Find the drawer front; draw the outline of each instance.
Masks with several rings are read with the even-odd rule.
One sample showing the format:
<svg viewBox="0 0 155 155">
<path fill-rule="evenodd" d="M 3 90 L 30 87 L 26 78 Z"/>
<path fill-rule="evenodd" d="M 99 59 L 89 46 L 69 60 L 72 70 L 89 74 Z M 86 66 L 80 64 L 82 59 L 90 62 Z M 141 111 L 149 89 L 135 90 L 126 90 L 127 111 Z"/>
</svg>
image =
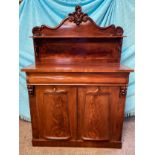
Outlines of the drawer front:
<svg viewBox="0 0 155 155">
<path fill-rule="evenodd" d="M 30 84 L 97 84 L 95 83 L 104 84 L 108 83 L 111 84 L 118 84 L 116 83 L 123 84 L 127 84 L 128 82 L 128 78 L 129 74 L 127 73 L 27 73 L 27 83 Z"/>
</svg>

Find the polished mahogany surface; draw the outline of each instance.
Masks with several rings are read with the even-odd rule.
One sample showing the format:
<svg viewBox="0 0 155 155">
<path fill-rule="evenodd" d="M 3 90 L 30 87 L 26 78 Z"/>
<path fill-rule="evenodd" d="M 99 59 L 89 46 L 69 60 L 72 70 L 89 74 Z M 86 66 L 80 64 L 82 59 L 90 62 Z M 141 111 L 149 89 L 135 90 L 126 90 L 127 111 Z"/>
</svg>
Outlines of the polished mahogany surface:
<svg viewBox="0 0 155 155">
<path fill-rule="evenodd" d="M 32 37 L 34 42 L 35 60 L 35 64 L 44 63 L 78 63 L 76 62 L 83 63 L 88 62 L 99 63 L 97 62 L 106 63 L 120 63 L 121 51 L 123 35 L 123 30 L 121 27 L 117 27 L 113 25 L 106 27 L 100 27 L 86 14 L 82 12 L 81 7 L 77 6 L 75 12 L 71 14 L 60 23 L 57 27 L 53 28 L 49 27 L 50 26 L 43 25 L 39 27 L 34 27 L 32 31 L 33 35 Z"/>
<path fill-rule="evenodd" d="M 27 67 L 22 69 L 22 71 L 29 72 L 131 72 L 134 70 L 124 66 L 123 66 L 119 64 L 108 64 L 108 65 L 101 63 L 77 63 L 67 64 L 55 63 L 51 64 L 47 63 L 42 63 L 44 64 L 32 65 L 31 65 Z"/>
<path fill-rule="evenodd" d="M 53 28 L 44 25 L 35 27 L 32 29 L 33 35 L 32 37 L 34 44 L 35 64 L 22 69 L 26 74 L 27 85 L 29 96 L 30 109 L 32 126 L 32 142 L 33 146 L 45 146 L 90 147 L 104 147 L 121 148 L 122 144 L 121 140 L 123 123 L 125 102 L 129 77 L 129 73 L 133 71 L 133 70 L 127 67 L 120 65 L 121 54 L 123 35 L 123 28 L 112 25 L 105 27 L 99 27 L 87 14 L 82 12 L 82 8 L 79 6 L 75 6 L 75 12 L 69 14 L 58 26 Z"/>
</svg>

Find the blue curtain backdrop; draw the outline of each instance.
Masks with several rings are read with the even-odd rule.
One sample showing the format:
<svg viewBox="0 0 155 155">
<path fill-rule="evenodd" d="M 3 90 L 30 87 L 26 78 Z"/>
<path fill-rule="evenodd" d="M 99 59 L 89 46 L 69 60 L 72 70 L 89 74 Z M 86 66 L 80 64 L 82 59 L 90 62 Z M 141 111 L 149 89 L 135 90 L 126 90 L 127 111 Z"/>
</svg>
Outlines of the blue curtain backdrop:
<svg viewBox="0 0 155 155">
<path fill-rule="evenodd" d="M 128 37 L 124 38 L 123 45 L 121 60 L 121 64 L 129 67 L 134 68 L 134 60 L 135 56 L 134 51 L 135 50 L 134 46 L 135 42 L 134 37 L 134 0 L 23 0 L 20 5 L 19 16 L 20 27 L 19 25 L 19 37 L 20 63 L 19 67 L 21 68 L 34 63 L 33 43 L 31 38 L 28 37 L 32 35 L 32 28 L 35 26 L 39 26 L 45 24 L 53 27 L 59 24 L 63 18 L 64 18 L 70 13 L 74 11 L 75 5 L 80 4 L 82 7 L 84 12 L 88 13 L 88 14 L 98 25 L 102 26 L 106 26 L 112 24 L 114 24 L 118 26 L 122 26 L 124 30 L 124 34 Z M 20 72 L 19 80 L 20 92 L 19 105 L 20 117 L 26 120 L 30 120 L 29 105 L 27 90 L 26 85 L 25 73 Z M 134 101 L 134 90 L 135 83 L 134 74 L 133 72 L 130 76 L 127 98 L 126 103 L 125 112 L 126 116 L 134 115 L 134 108 L 135 110 Z"/>
</svg>

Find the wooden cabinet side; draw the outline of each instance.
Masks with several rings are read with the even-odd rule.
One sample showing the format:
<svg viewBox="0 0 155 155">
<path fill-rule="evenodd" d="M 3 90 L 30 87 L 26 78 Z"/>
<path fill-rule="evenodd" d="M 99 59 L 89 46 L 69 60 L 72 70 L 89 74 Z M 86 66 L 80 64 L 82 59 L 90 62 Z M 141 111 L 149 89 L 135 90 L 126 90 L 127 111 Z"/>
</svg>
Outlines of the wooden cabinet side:
<svg viewBox="0 0 155 155">
<path fill-rule="evenodd" d="M 39 126 L 38 118 L 39 120 L 38 113 L 36 100 L 36 96 L 35 85 L 31 85 L 27 84 L 28 93 L 29 97 L 29 105 L 30 109 L 31 121 L 32 131 L 32 135 L 33 139 L 38 139 L 39 137 L 39 128 L 38 124 Z"/>
</svg>

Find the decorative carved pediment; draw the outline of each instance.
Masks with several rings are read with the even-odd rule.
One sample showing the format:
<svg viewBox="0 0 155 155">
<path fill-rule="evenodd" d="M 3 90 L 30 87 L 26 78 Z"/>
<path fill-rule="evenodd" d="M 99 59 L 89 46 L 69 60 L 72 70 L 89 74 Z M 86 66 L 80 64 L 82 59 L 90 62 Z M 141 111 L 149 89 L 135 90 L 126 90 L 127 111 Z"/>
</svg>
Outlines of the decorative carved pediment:
<svg viewBox="0 0 155 155">
<path fill-rule="evenodd" d="M 86 22 L 88 19 L 88 15 L 87 14 L 82 12 L 82 10 L 81 6 L 76 6 L 75 8 L 75 12 L 69 14 L 69 21 L 72 22 L 76 23 L 76 25 L 80 25 L 82 22 Z"/>
<path fill-rule="evenodd" d="M 87 13 L 82 12 L 82 8 L 81 6 L 77 6 L 76 5 L 75 10 L 73 13 L 69 13 L 67 18 L 64 19 L 60 24 L 55 27 L 51 27 L 44 25 L 34 27 L 32 31 L 34 37 L 35 36 L 47 36 L 72 37 L 74 36 L 75 37 L 80 35 L 80 37 L 91 37 L 95 35 L 93 34 L 97 34 L 94 36 L 98 37 L 109 36 L 116 36 L 123 37 L 123 30 L 121 27 L 113 25 L 110 25 L 106 27 L 101 27 L 96 24 L 92 18 L 87 15 Z"/>
</svg>

